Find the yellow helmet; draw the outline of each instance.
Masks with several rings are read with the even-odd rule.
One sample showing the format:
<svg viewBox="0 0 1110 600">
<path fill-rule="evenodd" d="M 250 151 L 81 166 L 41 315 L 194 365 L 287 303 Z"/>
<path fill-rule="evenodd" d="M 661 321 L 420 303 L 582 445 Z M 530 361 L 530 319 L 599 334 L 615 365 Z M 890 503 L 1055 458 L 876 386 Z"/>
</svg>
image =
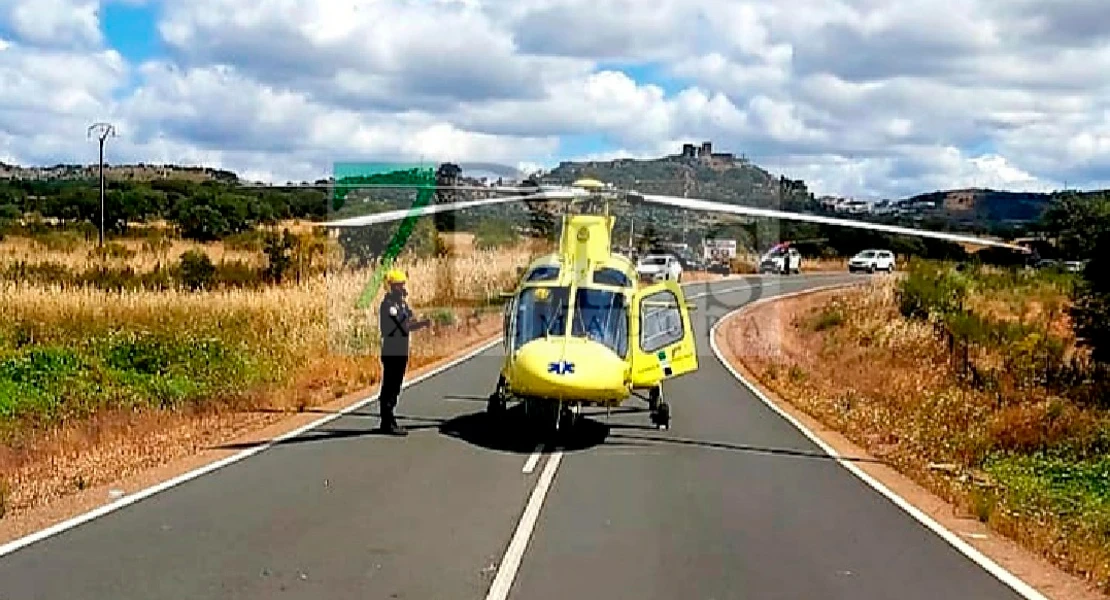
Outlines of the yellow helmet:
<svg viewBox="0 0 1110 600">
<path fill-rule="evenodd" d="M 385 279 L 388 284 L 405 283 L 407 279 L 406 274 L 402 270 L 398 269 L 391 269 L 386 275 Z"/>
</svg>

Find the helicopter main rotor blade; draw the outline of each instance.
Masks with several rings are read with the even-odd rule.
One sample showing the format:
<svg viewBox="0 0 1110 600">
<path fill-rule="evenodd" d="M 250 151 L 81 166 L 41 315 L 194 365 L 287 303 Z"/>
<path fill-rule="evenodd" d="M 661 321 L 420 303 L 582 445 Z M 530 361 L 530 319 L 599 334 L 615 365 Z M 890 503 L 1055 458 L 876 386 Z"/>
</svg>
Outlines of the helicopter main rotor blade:
<svg viewBox="0 0 1110 600">
<path fill-rule="evenodd" d="M 939 239 L 985 246 L 1002 247 L 1027 252 L 1026 248 L 1014 244 L 967 235 L 933 231 L 856 220 L 744 206 L 699 199 L 647 194 L 640 194 L 633 196 L 648 202 L 696 210 L 720 212 L 750 216 L 781 219 L 850 227 L 906 235 Z"/>
<path fill-rule="evenodd" d="M 423 207 L 402 209 L 349 218 L 323 223 L 323 227 L 357 227 L 377 224 L 400 220 L 410 217 L 415 217 L 476 207 L 534 200 L 544 201 L 572 199 L 572 195 L 561 193 L 553 193 L 549 191 L 521 196 L 507 196 L 439 204 L 430 204 Z"/>
</svg>

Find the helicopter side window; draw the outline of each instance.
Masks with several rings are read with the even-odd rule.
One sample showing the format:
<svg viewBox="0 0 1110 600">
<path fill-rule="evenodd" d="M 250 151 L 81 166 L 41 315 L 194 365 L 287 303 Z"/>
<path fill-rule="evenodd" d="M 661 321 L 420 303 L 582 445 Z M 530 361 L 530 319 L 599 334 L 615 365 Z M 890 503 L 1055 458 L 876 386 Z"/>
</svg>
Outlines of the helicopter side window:
<svg viewBox="0 0 1110 600">
<path fill-rule="evenodd" d="M 608 268 L 602 268 L 594 272 L 593 277 L 593 283 L 604 285 L 609 285 L 623 287 L 630 287 L 631 283 L 626 275 L 618 269 Z"/>
<path fill-rule="evenodd" d="M 519 348 L 531 341 L 549 335 L 561 336 L 565 334 L 565 325 L 568 302 L 569 290 L 565 287 L 535 287 L 522 290 L 516 305 L 516 326 L 513 348 Z"/>
<path fill-rule="evenodd" d="M 571 335 L 584 337 L 601 343 L 622 357 L 626 357 L 628 341 L 628 318 L 624 295 L 616 292 L 592 289 L 578 289 L 575 306 L 575 316 L 573 321 Z"/>
<path fill-rule="evenodd" d="M 650 295 L 641 300 L 640 339 L 640 345 L 643 352 L 652 353 L 681 340 L 684 336 L 683 324 L 677 298 L 673 292 L 664 290 Z"/>
<path fill-rule="evenodd" d="M 558 266 L 541 266 L 532 270 L 527 277 L 526 281 L 530 282 L 535 281 L 551 281 L 555 280 L 559 277 L 560 269 Z"/>
</svg>

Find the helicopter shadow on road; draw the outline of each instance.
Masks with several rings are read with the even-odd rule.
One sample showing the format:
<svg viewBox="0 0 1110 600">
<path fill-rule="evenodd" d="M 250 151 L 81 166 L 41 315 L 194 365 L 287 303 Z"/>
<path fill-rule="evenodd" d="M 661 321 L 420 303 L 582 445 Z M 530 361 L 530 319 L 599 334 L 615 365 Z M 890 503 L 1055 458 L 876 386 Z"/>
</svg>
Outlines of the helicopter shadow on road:
<svg viewBox="0 0 1110 600">
<path fill-rule="evenodd" d="M 612 446 L 615 442 L 607 441 L 610 431 L 608 424 L 586 415 L 580 416 L 575 423 L 562 427 L 558 432 L 545 429 L 543 424 L 531 419 L 525 414 L 523 406 L 518 405 L 507 409 L 500 415 L 491 414 L 483 410 L 458 416 L 444 421 L 438 429 L 441 434 L 490 450 L 523 454 L 532 454 L 540 444 L 558 447 L 564 452 L 584 451 L 602 445 Z"/>
<path fill-rule="evenodd" d="M 585 451 L 600 447 L 608 448 L 623 447 L 650 448 L 667 447 L 744 453 L 784 458 L 834 460 L 838 458 L 819 451 L 757 446 L 730 442 L 695 439 L 657 430 L 654 426 L 607 419 L 606 412 L 584 412 L 574 424 L 557 432 L 540 430 L 524 413 L 523 406 L 517 405 L 496 416 L 482 410 L 449 418 L 441 418 L 402 414 L 396 416 L 411 431 L 436 431 L 442 435 L 493 451 L 532 455 L 540 444 L 559 448 L 563 453 Z M 381 430 L 361 428 L 337 428 L 333 426 L 305 432 L 295 437 L 268 441 L 278 446 L 385 435 Z M 647 412 L 646 408 L 620 407 L 609 412 L 610 417 Z M 225 444 L 217 447 L 223 449 L 245 449 L 268 443 L 256 442 Z M 363 409 L 352 412 L 347 416 L 381 418 L 377 411 Z M 844 461 L 884 463 L 878 459 L 849 457 L 838 457 Z"/>
<path fill-rule="evenodd" d="M 444 421 L 439 428 L 440 433 L 490 450 L 526 454 L 534 453 L 538 444 L 544 443 L 551 447 L 557 447 L 563 452 L 584 451 L 599 447 L 609 448 L 622 447 L 650 448 L 669 447 L 677 449 L 730 452 L 771 457 L 810 460 L 834 460 L 838 458 L 820 451 L 812 451 L 793 448 L 776 448 L 729 442 L 695 439 L 660 430 L 650 425 L 606 420 L 605 413 L 585 413 L 576 424 L 556 434 L 537 432 L 533 425 L 531 429 L 521 407 L 515 407 L 499 418 L 482 411 L 468 414 Z M 882 460 L 869 458 L 842 456 L 838 459 L 850 462 L 872 462 L 882 464 Z M 626 408 L 612 411 L 611 415 L 622 413 L 647 412 L 639 409 Z"/>
</svg>

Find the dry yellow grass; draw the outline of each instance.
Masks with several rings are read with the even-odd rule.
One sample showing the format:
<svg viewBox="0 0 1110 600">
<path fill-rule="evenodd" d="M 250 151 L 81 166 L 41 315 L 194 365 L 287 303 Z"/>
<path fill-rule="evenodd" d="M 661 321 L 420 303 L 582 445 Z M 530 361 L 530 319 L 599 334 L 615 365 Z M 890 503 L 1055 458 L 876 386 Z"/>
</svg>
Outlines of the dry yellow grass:
<svg viewBox="0 0 1110 600">
<path fill-rule="evenodd" d="M 199 436 L 190 427 L 212 428 L 217 421 L 227 434 L 240 433 L 252 417 L 235 417 L 238 411 L 262 408 L 303 410 L 377 383 L 381 375 L 377 355 L 377 304 L 384 290 L 378 289 L 368 310 L 356 309 L 356 301 L 373 276 L 373 268 L 354 270 L 340 269 L 260 290 L 174 291 L 108 291 L 36 285 L 0 284 L 0 325 L 21 327 L 34 343 L 76 343 L 104 338 L 111 331 L 167 331 L 199 338 L 214 336 L 244 349 L 268 370 L 264 381 L 246 386 L 237 393 L 178 413 L 106 407 L 85 421 L 61 423 L 47 430 L 23 431 L 0 445 L 0 472 L 7 488 L 3 501 L 8 512 L 30 509 L 74 491 L 73 479 L 78 473 L 85 485 L 96 485 L 144 466 L 152 466 L 196 448 L 198 438 L 213 441 L 210 432 Z M 437 327 L 416 334 L 411 365 L 414 369 L 446 357 L 499 331 L 500 312 L 486 302 L 514 284 L 517 272 L 538 250 L 533 244 L 490 251 L 471 251 L 433 259 L 401 259 L 397 265 L 409 273 L 409 299 L 418 312 L 437 320 Z"/>
<path fill-rule="evenodd" d="M 109 264 L 121 267 L 129 266 L 139 272 L 149 272 L 159 265 L 166 267 L 177 262 L 182 254 L 191 250 L 202 250 L 216 263 L 227 261 L 242 261 L 253 266 L 265 265 L 265 257 L 258 252 L 230 249 L 220 242 L 205 244 L 165 238 L 160 240 L 123 239 L 109 241 L 108 246 L 124 248 L 126 256 L 108 257 Z M 0 245 L 0 269 L 19 262 L 30 264 L 53 263 L 62 265 L 71 270 L 82 271 L 104 263 L 95 253 L 95 239 L 90 243 L 78 236 L 70 234 L 58 234 L 37 239 L 9 236 Z"/>
<path fill-rule="evenodd" d="M 453 255 L 432 260 L 399 260 L 395 266 L 407 272 L 409 301 L 422 316 L 439 317 L 457 322 L 473 318 L 477 309 L 496 299 L 500 292 L 510 290 L 517 278 L 517 269 L 525 266 L 534 255 L 526 246 L 492 251 L 474 251 L 462 256 Z M 385 290 L 380 288 L 368 309 L 359 310 L 355 303 L 371 276 L 371 270 L 354 272 L 342 271 L 329 274 L 326 280 L 326 299 L 329 348 L 336 353 L 364 353 L 368 343 L 377 332 L 377 305 Z"/>
</svg>

